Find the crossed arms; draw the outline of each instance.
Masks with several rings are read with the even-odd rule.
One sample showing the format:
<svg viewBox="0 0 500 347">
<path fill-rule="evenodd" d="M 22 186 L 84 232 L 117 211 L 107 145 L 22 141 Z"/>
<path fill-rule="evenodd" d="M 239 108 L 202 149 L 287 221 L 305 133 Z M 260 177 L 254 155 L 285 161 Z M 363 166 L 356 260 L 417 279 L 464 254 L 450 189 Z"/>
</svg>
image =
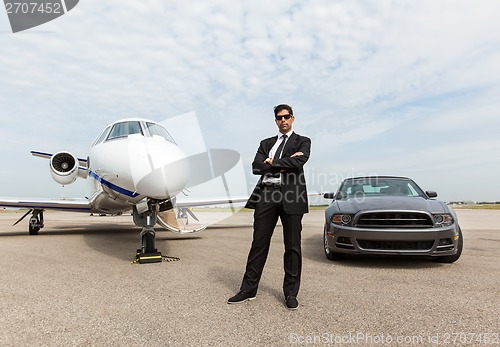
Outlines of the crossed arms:
<svg viewBox="0 0 500 347">
<path fill-rule="evenodd" d="M 305 137 L 301 137 L 296 146 L 295 151 L 291 156 L 272 159 L 268 157 L 268 151 L 264 150 L 263 142 L 261 142 L 258 150 L 252 164 L 253 173 L 257 175 L 261 175 L 269 173 L 289 172 L 300 171 L 309 158 L 311 142 L 309 138 Z"/>
</svg>

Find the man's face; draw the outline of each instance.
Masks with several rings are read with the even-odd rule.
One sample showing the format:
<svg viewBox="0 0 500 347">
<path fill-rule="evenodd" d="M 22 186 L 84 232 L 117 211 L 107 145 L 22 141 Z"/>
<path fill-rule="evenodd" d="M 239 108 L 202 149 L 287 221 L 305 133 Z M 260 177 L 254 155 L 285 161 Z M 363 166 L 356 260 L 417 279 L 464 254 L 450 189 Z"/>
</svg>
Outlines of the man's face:
<svg viewBox="0 0 500 347">
<path fill-rule="evenodd" d="M 288 110 L 285 109 L 281 110 L 276 114 L 277 118 L 276 120 L 275 120 L 280 132 L 284 134 L 288 132 L 292 129 L 292 125 L 294 121 L 294 116 L 289 113 Z M 287 116 L 290 119 L 286 119 Z M 280 118 L 282 119 L 277 119 Z"/>
</svg>

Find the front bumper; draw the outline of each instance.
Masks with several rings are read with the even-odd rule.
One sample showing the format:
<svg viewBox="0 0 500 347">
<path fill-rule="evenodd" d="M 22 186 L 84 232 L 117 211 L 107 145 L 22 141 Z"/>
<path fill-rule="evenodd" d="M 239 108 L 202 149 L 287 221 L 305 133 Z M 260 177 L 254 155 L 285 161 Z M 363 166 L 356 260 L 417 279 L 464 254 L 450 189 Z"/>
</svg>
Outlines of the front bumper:
<svg viewBox="0 0 500 347">
<path fill-rule="evenodd" d="M 387 255 L 434 256 L 444 256 L 453 255 L 457 253 L 459 233 L 456 224 L 444 227 L 414 228 L 403 229 L 393 228 L 367 228 L 351 227 L 329 223 L 325 225 L 325 247 L 336 253 L 359 254 Z"/>
</svg>

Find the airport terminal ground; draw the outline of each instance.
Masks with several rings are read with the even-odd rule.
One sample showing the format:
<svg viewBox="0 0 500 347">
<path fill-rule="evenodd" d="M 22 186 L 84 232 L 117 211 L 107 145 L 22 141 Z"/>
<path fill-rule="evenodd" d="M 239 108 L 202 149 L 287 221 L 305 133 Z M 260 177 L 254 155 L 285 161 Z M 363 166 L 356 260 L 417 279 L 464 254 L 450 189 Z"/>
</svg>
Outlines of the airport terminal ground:
<svg viewBox="0 0 500 347">
<path fill-rule="evenodd" d="M 272 346 L 308 345 L 437 346 L 447 345 L 482 346 L 499 346 L 500 268 L 500 210 L 456 209 L 464 237 L 464 250 L 461 258 L 454 264 L 440 264 L 427 259 L 382 257 L 350 257 L 338 262 L 327 261 L 322 248 L 324 210 L 315 208 L 304 216 L 302 240 L 303 254 L 303 274 L 299 311 L 290 311 L 285 308 L 282 297 L 283 251 L 281 227 L 277 227 L 256 300 L 237 305 L 227 305 L 226 300 L 238 290 L 252 236 L 252 213 L 240 212 L 233 215 L 227 211 L 196 212 L 201 221 L 216 221 L 208 229 L 188 237 L 158 230 L 157 245 L 164 255 L 179 257 L 180 261 L 141 265 L 132 264 L 140 230 L 131 220 L 130 215 L 108 216 L 55 212 L 45 214 L 45 227 L 38 235 L 28 236 L 26 221 L 11 226 L 21 215 L 12 211 L 0 213 L 0 309 L 0 346 L 213 346 L 218 345 L 245 346 L 253 345 Z"/>
</svg>

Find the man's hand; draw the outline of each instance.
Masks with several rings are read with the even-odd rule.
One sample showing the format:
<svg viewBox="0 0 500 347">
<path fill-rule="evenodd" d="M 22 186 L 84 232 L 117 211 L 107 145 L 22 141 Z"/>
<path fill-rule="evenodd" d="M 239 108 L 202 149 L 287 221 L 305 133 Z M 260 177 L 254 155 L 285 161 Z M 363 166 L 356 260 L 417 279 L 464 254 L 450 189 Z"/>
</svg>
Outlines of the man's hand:
<svg viewBox="0 0 500 347">
<path fill-rule="evenodd" d="M 296 152 L 289 157 L 295 157 L 304 155 L 304 153 L 302 152 Z M 268 164 L 271 165 L 272 165 L 273 160 L 272 158 L 268 158 L 263 162 Z"/>
</svg>

